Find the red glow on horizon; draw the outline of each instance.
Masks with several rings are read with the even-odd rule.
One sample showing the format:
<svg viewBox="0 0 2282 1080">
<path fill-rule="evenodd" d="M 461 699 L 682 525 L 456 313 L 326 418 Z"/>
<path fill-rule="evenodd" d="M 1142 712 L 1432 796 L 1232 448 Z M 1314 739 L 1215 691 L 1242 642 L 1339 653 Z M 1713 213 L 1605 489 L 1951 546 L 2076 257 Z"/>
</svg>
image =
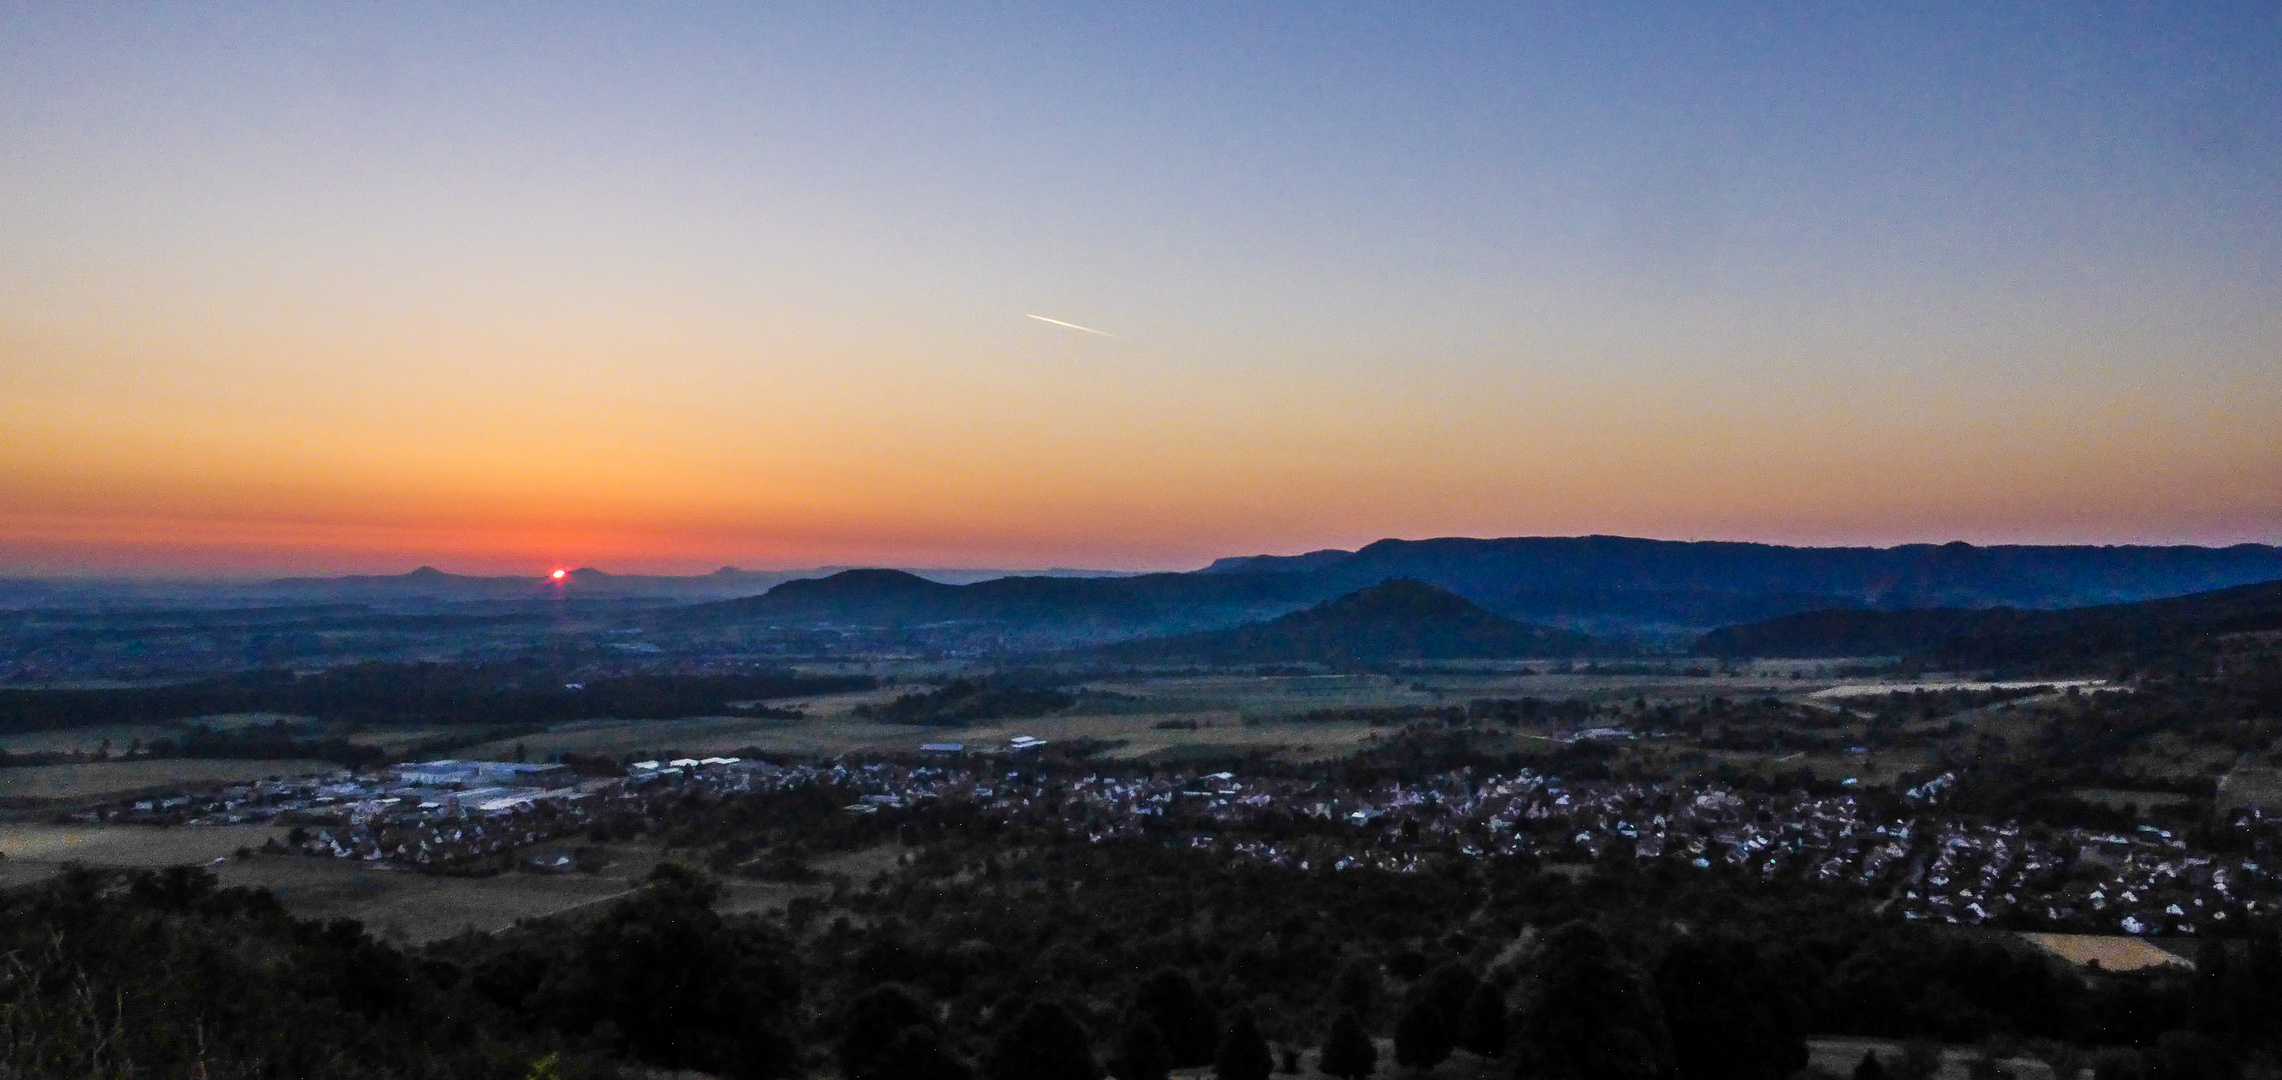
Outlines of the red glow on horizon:
<svg viewBox="0 0 2282 1080">
<path fill-rule="evenodd" d="M 550 574 L 553 580 L 560 582 L 567 578 L 567 571 L 560 569 L 556 569 Z"/>
</svg>

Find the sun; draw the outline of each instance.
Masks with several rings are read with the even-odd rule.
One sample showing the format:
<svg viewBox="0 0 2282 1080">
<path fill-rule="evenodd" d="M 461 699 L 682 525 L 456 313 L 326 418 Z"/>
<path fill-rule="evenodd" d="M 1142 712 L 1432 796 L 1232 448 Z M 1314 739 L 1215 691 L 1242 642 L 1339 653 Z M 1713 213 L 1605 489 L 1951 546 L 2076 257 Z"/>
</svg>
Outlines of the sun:
<svg viewBox="0 0 2282 1080">
<path fill-rule="evenodd" d="M 562 569 L 554 569 L 551 574 L 551 578 L 556 581 L 564 581 L 567 577 L 567 571 Z"/>
</svg>

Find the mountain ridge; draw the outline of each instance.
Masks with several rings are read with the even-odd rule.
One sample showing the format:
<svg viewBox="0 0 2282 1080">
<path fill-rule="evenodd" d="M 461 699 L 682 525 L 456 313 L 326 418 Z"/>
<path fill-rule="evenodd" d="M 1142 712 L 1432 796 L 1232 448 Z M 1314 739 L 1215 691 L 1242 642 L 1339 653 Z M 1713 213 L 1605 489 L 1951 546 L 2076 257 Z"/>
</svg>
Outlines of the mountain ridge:
<svg viewBox="0 0 2282 1080">
<path fill-rule="evenodd" d="M 2090 660 L 2175 647 L 2191 639 L 2231 633 L 2282 631 L 2282 579 L 2147 601 L 2046 610 L 2005 607 L 1981 609 L 1934 608 L 1903 611 L 1839 610 L 1796 613 L 1755 623 L 1715 629 L 1699 639 L 1691 650 L 1703 655 L 1808 657 L 1894 655 L 1977 664 Z"/>
<path fill-rule="evenodd" d="M 1211 663 L 1317 663 L 1338 667 L 1406 660 L 1483 659 L 1581 655 L 1603 644 L 1583 634 L 1524 624 L 1494 614 L 1452 592 L 1414 579 L 1393 579 L 1272 619 L 1214 631 L 1125 642 L 1099 648 L 1096 654 L 1111 661 L 1190 660 Z"/>
</svg>

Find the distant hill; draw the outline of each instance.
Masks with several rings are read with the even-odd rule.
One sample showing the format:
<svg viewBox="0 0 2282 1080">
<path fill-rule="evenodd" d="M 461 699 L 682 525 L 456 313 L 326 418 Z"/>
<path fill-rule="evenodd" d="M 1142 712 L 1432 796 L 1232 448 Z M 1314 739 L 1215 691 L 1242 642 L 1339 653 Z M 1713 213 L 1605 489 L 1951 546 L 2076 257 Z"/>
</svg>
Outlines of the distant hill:
<svg viewBox="0 0 2282 1080">
<path fill-rule="evenodd" d="M 1310 662 L 1338 666 L 1408 660 L 1505 658 L 1578 655 L 1592 651 L 1596 642 L 1589 636 L 1520 623 L 1491 613 L 1453 593 L 1416 580 L 1398 579 L 1375 585 L 1272 620 L 1210 632 L 1121 643 L 1097 651 L 1106 659 L 1129 661 L 1196 661 L 1210 663 L 1265 663 Z"/>
<path fill-rule="evenodd" d="M 450 600 L 528 597 L 556 594 L 590 598 L 645 598 L 690 601 L 754 595 L 789 581 L 823 578 L 850 569 L 843 567 L 767 571 L 745 570 L 729 566 L 701 575 L 616 574 L 587 566 L 569 571 L 560 582 L 549 576 L 478 576 L 447 573 L 429 565 L 403 574 L 281 578 L 259 584 L 255 590 L 301 598 L 330 597 L 379 600 L 410 598 Z M 967 568 L 926 569 L 909 576 L 959 583 L 1008 577 L 1011 571 Z M 1056 569 L 1036 572 L 1040 577 L 1116 577 L 1118 572 Z"/>
<path fill-rule="evenodd" d="M 1319 583 L 1283 575 L 1247 575 L 1225 578 L 1171 573 L 1092 578 L 1029 576 L 999 578 L 957 586 L 933 582 L 903 570 L 848 570 L 823 578 L 782 583 L 763 595 L 685 607 L 671 614 L 669 621 L 683 625 L 711 625 L 753 622 L 896 626 L 973 622 L 1035 628 L 1095 641 L 1230 624 L 1278 614 L 1319 599 Z"/>
<path fill-rule="evenodd" d="M 1811 548 L 1713 541 L 1669 541 L 1608 536 L 1477 539 L 1381 540 L 1349 554 L 1326 550 L 1292 557 L 1259 556 L 1216 561 L 1205 574 L 1308 573 L 1359 586 L 1394 577 L 1409 577 L 1443 586 L 1500 613 L 1527 618 L 1540 597 L 1758 597 L 1778 605 L 1821 600 L 1812 607 L 2065 607 L 2141 600 L 2282 578 L 2282 547 L 2244 544 L 2231 547 L 2063 546 L 1920 544 L 1881 548 Z"/>
<path fill-rule="evenodd" d="M 1704 655 L 1803 657 L 1901 655 L 1977 664 L 2088 661 L 2110 656 L 2153 653 L 2211 634 L 2282 630 L 2282 580 L 2149 601 L 2054 610 L 2008 608 L 1893 611 L 1837 610 L 1799 613 L 1755 623 L 1716 629 L 1700 638 L 1693 650 Z"/>
<path fill-rule="evenodd" d="M 1840 609 L 1975 608 L 2057 608 L 2136 601 L 2282 577 L 2282 549 L 2257 545 L 2229 547 L 1976 547 L 1962 543 L 1881 548 L 1820 548 L 1590 536 L 1559 538 L 1384 540 L 1355 551 L 1324 550 L 1297 556 L 1248 556 L 1218 560 L 1201 572 L 1105 577 L 1016 576 L 936 588 L 920 574 L 894 587 L 851 572 L 779 585 L 764 595 L 690 608 L 676 619 L 702 624 L 753 621 L 854 625 L 995 624 L 1046 647 L 1225 628 L 1282 614 L 1391 579 L 1408 578 L 1439 586 L 1505 618 L 1609 637 L 1645 636 L 1681 644 L 1708 628 L 1757 622 L 1792 613 Z"/>
</svg>

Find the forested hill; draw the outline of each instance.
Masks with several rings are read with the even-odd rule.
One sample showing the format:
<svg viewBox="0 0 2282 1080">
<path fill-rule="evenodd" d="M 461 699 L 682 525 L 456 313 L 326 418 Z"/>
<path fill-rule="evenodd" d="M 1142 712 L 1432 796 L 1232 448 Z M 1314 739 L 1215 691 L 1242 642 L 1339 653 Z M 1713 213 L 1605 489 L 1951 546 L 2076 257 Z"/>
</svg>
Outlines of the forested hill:
<svg viewBox="0 0 2282 1080">
<path fill-rule="evenodd" d="M 1167 573 L 1114 578 L 1008 577 L 961 585 L 946 585 L 893 569 L 848 570 L 822 579 L 786 582 L 759 596 L 687 607 L 672 613 L 671 621 L 695 625 L 767 620 L 826 622 L 861 625 L 905 625 L 965 621 L 1079 624 L 1145 633 L 1167 625 L 1225 625 L 1279 613 L 1324 598 L 1323 584 L 1286 574 L 1227 577 Z"/>
<path fill-rule="evenodd" d="M 1913 545 L 1890 547 L 1809 548 L 1765 544 L 1591 536 L 1476 539 L 1381 540 L 1352 553 L 1315 552 L 1300 556 L 1222 559 L 1204 574 L 1302 573 L 1350 583 L 1349 589 L 1400 576 L 1440 585 L 1500 613 L 1525 618 L 1529 595 L 1599 591 L 1830 598 L 1821 607 L 1862 606 L 1897 608 L 2012 606 L 2054 608 L 2143 600 L 2282 578 L 2282 547 L 2246 544 L 2227 547 Z"/>
<path fill-rule="evenodd" d="M 1100 650 L 1105 657 L 1123 661 L 1184 660 L 1214 663 L 1307 662 L 1344 666 L 1402 660 L 1568 656 L 1594 651 L 1596 640 L 1585 635 L 1523 624 L 1494 614 L 1446 590 L 1414 580 L 1398 578 L 1265 622 L 1205 633 L 1121 643 Z"/>
<path fill-rule="evenodd" d="M 1018 576 L 947 586 L 899 571 L 863 570 L 780 584 L 761 595 L 679 609 L 661 620 L 690 625 L 772 622 L 866 625 L 989 622 L 1025 627 L 1074 628 L 1097 640 L 1213 630 L 1270 618 L 1391 579 L 1407 578 L 1435 585 L 1509 619 L 1599 634 L 1682 633 L 1809 611 L 1850 608 L 2061 608 L 2137 601 L 2282 578 L 2282 549 L 2254 544 L 2226 548 L 1913 545 L 1888 548 L 1812 548 L 1595 536 L 1562 538 L 1383 540 L 1354 552 L 1320 551 L 1301 556 L 1222 559 L 1203 571 L 1100 578 Z"/>
<path fill-rule="evenodd" d="M 1710 656 L 1823 656 L 1900 655 L 1971 664 L 2091 662 L 2105 657 L 2153 654 L 2211 634 L 2282 630 L 2282 580 L 2144 602 L 2044 611 L 2003 608 L 1979 610 L 1939 609 L 1908 611 L 1829 610 L 1803 613 L 1711 631 L 1699 640 L 1694 651 Z"/>
</svg>

